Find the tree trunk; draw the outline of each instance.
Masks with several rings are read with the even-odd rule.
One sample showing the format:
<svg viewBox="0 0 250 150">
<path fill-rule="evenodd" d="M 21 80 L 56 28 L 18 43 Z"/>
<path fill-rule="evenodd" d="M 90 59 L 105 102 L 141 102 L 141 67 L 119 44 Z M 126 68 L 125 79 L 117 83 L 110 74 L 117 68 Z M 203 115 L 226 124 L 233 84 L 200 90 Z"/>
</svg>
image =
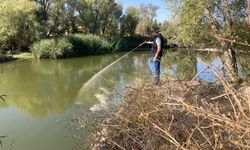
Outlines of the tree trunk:
<svg viewBox="0 0 250 150">
<path fill-rule="evenodd" d="M 223 49 L 223 54 L 222 59 L 224 64 L 224 68 L 223 69 L 227 74 L 227 76 L 226 77 L 230 80 L 228 81 L 235 82 L 238 80 L 238 70 L 237 63 L 236 54 L 235 50 L 231 47 L 225 47 L 224 51 Z"/>
<path fill-rule="evenodd" d="M 218 28 L 217 28 L 215 20 L 209 9 L 205 5 L 204 10 L 204 12 L 208 19 L 211 28 L 215 38 L 217 39 L 223 50 L 224 56 L 223 55 L 224 66 L 224 70 L 225 68 L 228 72 L 228 76 L 229 80 L 233 82 L 237 81 L 238 73 L 236 55 L 236 53 L 233 47 L 233 44 L 230 43 L 225 41 L 223 35 L 221 35 Z M 231 30 L 233 25 L 232 19 L 228 10 L 228 4 L 227 0 L 224 0 L 224 4 L 226 12 L 226 24 Z M 232 38 L 231 36 L 230 38 Z"/>
</svg>

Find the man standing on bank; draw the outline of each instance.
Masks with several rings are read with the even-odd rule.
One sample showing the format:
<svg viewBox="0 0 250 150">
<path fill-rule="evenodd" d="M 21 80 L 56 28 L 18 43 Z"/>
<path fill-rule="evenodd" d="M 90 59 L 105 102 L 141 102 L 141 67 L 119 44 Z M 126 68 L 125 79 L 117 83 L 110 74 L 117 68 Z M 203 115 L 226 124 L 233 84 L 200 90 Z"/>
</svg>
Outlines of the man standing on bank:
<svg viewBox="0 0 250 150">
<path fill-rule="evenodd" d="M 153 37 L 154 37 L 154 41 L 147 41 L 144 43 L 148 44 L 152 44 L 151 56 L 147 63 L 149 68 L 153 74 L 154 80 L 153 79 L 154 84 L 158 85 L 160 81 L 160 73 L 161 73 L 160 69 L 161 59 L 163 55 L 163 49 L 165 42 L 163 37 L 159 32 L 157 29 L 153 28 L 150 31 Z"/>
</svg>

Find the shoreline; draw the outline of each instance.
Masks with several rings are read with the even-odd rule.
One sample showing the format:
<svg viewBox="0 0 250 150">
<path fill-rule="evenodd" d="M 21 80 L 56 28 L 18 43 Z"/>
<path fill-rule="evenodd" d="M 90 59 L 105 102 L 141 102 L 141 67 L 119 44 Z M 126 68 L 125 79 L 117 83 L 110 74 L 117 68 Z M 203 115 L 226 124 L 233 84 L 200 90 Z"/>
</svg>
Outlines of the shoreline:
<svg viewBox="0 0 250 150">
<path fill-rule="evenodd" d="M 7 56 L 0 56 L 0 63 L 3 63 L 13 61 L 18 59 L 13 57 Z"/>
<path fill-rule="evenodd" d="M 26 52 L 21 53 L 12 55 L 3 55 L 1 56 L 0 54 L 0 63 L 10 62 L 11 61 L 22 60 L 29 59 L 33 59 L 32 53 Z"/>
</svg>

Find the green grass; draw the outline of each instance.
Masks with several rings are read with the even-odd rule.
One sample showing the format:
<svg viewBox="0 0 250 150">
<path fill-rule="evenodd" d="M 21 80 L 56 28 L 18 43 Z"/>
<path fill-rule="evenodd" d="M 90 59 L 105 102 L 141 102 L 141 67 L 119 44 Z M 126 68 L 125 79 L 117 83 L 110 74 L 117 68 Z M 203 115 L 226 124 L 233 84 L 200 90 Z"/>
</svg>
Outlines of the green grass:
<svg viewBox="0 0 250 150">
<path fill-rule="evenodd" d="M 21 53 L 15 54 L 13 56 L 14 58 L 21 59 L 29 59 L 33 57 L 32 53 L 30 52 L 19 52 Z"/>
<path fill-rule="evenodd" d="M 39 58 L 48 58 L 53 59 L 66 58 L 71 56 L 72 54 L 73 49 L 73 45 L 69 42 L 67 38 L 56 38 L 52 39 L 48 39 L 42 40 L 32 45 L 31 51 L 34 57 Z"/>
</svg>

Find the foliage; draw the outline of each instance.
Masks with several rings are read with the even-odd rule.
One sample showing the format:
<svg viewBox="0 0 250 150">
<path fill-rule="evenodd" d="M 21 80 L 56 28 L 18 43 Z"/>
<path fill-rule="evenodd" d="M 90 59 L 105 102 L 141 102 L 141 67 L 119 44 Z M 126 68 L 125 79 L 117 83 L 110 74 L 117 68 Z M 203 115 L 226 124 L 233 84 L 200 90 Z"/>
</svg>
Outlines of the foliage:
<svg viewBox="0 0 250 150">
<path fill-rule="evenodd" d="M 149 29 L 153 26 L 154 22 L 154 18 L 156 17 L 156 12 L 158 8 L 159 7 L 152 4 L 150 4 L 144 5 L 146 4 L 141 4 L 139 10 L 140 14 L 139 15 L 139 21 L 136 31 L 137 29 L 137 33 L 139 33 L 141 35 L 149 35 Z"/>
<path fill-rule="evenodd" d="M 76 32 L 77 30 L 76 24 L 77 22 L 75 14 L 77 2 L 76 0 L 64 0 L 66 1 L 58 0 L 35 0 L 38 8 L 37 9 L 35 15 L 36 13 L 36 18 L 37 22 L 42 26 L 39 29 L 43 34 L 44 37 L 57 36 L 67 33 L 67 34 Z"/>
<path fill-rule="evenodd" d="M 28 59 L 33 57 L 32 54 L 33 53 L 27 52 L 22 52 L 20 53 L 14 54 L 13 57 L 19 59 Z"/>
<path fill-rule="evenodd" d="M 48 58 L 55 59 L 69 57 L 72 53 L 72 49 L 73 47 L 71 43 L 65 38 L 58 38 L 54 39 L 50 39 L 42 40 L 36 43 L 32 46 L 31 50 L 34 56 L 38 58 Z"/>
<path fill-rule="evenodd" d="M 115 36 L 112 36 L 105 38 L 111 43 L 114 50 L 115 51 L 128 50 L 130 45 L 129 45 L 125 39 L 123 38 L 125 37 Z"/>
<path fill-rule="evenodd" d="M 79 13 L 79 20 L 82 27 L 85 33 L 100 34 L 104 35 L 109 34 L 113 35 L 117 31 L 119 23 L 120 18 L 122 14 L 122 6 L 114 1 L 115 0 L 91 0 L 93 1 L 87 0 L 79 0 L 77 9 Z"/>
<path fill-rule="evenodd" d="M 55 38 L 51 39 L 43 40 L 34 44 L 33 45 L 31 49 L 32 52 L 35 57 L 40 58 L 49 58 L 54 59 L 71 57 L 78 56 L 90 55 L 95 54 L 99 54 L 110 53 L 114 51 L 113 45 L 107 40 L 106 39 L 99 36 L 92 35 L 74 34 L 67 37 L 61 38 Z"/>
<path fill-rule="evenodd" d="M 155 24 L 154 17 L 155 19 L 157 7 L 151 4 L 147 5 L 141 5 L 140 11 L 136 8 L 131 6 L 127 8 L 126 12 L 123 15 L 123 9 L 121 4 L 114 0 L 36 0 L 32 1 L 28 0 L 2 0 L 0 3 L 0 49 L 6 50 L 29 50 L 34 42 L 38 43 L 39 40 L 63 37 L 70 35 L 69 40 L 77 40 L 72 42 L 80 41 L 81 45 L 89 46 L 94 44 L 95 51 L 92 50 L 88 51 L 79 50 L 74 49 L 74 55 L 81 54 L 79 55 L 88 54 L 97 54 L 106 52 L 110 52 L 111 48 L 110 43 L 104 41 L 98 37 L 87 35 L 90 34 L 105 37 L 109 36 L 112 37 L 116 37 L 121 36 L 121 38 L 116 38 L 115 42 L 109 41 L 113 46 L 113 50 L 116 50 L 121 47 L 125 49 L 129 47 L 122 36 L 134 36 L 136 31 L 136 30 L 145 35 L 148 35 L 148 29 Z M 85 34 L 86 36 L 80 36 L 72 37 L 73 34 Z M 100 42 L 101 47 L 98 50 L 96 42 Z M 84 44 L 82 43 L 90 42 L 90 44 Z M 139 23 L 141 27 L 137 27 Z M 90 40 L 91 37 L 95 39 Z"/>
<path fill-rule="evenodd" d="M 117 51 L 127 51 L 132 49 L 138 46 L 139 44 L 145 42 L 143 41 L 147 41 L 152 40 L 151 37 L 143 36 L 139 36 L 133 35 L 135 36 L 125 36 L 121 37 L 119 36 L 115 36 L 107 37 L 106 39 L 112 43 L 113 47 L 114 50 Z M 148 45 L 143 45 L 142 48 L 149 48 L 152 46 Z"/>
<path fill-rule="evenodd" d="M 184 0 L 166 0 L 170 9 L 172 10 L 174 15 L 172 21 L 165 23 L 164 30 L 165 30 L 165 34 L 169 34 L 172 40 L 177 42 L 186 46 L 191 46 L 204 44 L 209 45 L 221 45 L 222 43 L 221 38 L 224 38 L 232 40 L 243 41 L 247 40 L 245 31 L 243 32 L 244 29 L 246 29 L 245 23 L 246 11 L 246 0 L 241 1 L 237 0 L 230 1 L 226 0 L 214 1 L 185 0 Z"/>
<path fill-rule="evenodd" d="M 131 6 L 127 8 L 126 13 L 123 17 L 122 20 L 122 34 L 125 34 L 130 35 L 130 36 L 135 34 L 135 31 L 137 26 L 139 22 L 139 13 L 137 9 L 137 8 Z"/>
<path fill-rule="evenodd" d="M 98 54 L 109 53 L 113 51 L 113 48 L 111 43 L 105 39 L 99 36 L 92 35 L 88 35 L 76 34 L 74 35 L 70 35 L 68 38 L 70 43 L 72 43 L 73 47 L 73 55 L 76 56 L 80 56 L 94 54 Z"/>
<path fill-rule="evenodd" d="M 87 34 L 89 35 L 81 34 L 73 34 L 63 38 L 51 38 L 53 39 L 42 40 L 33 44 L 31 50 L 34 56 L 38 58 L 49 58 L 54 59 L 72 57 L 90 55 L 95 55 L 115 52 L 116 51 L 125 51 L 130 50 L 138 46 L 138 44 L 143 42 L 146 40 L 151 40 L 150 37 L 146 37 L 136 36 L 126 37 L 114 36 L 104 37 L 93 35 Z"/>
<path fill-rule="evenodd" d="M 29 45 L 39 37 L 39 33 L 36 30 L 37 25 L 35 21 L 34 22 L 34 17 L 33 13 L 36 7 L 35 3 L 27 0 L 2 0 L 0 3 L 0 37 L 1 35 L 0 42 L 0 49 L 19 49 L 23 50 L 27 49 Z"/>
</svg>

